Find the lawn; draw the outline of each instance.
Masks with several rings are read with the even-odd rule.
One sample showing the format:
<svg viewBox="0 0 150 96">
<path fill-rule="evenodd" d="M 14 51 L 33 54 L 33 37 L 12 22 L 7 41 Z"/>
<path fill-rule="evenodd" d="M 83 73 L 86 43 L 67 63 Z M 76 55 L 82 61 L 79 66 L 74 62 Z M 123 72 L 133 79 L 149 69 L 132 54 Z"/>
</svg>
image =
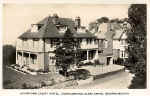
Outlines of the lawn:
<svg viewBox="0 0 150 96">
<path fill-rule="evenodd" d="M 58 75 L 53 73 L 44 74 L 40 75 L 42 74 L 35 75 L 27 74 L 23 74 L 13 70 L 9 68 L 6 68 L 6 66 L 3 70 L 3 88 L 8 89 L 13 89 L 11 88 L 16 89 L 21 89 L 23 84 L 25 83 L 33 85 L 36 85 L 43 81 L 49 81 L 53 78 L 57 76 Z"/>
</svg>

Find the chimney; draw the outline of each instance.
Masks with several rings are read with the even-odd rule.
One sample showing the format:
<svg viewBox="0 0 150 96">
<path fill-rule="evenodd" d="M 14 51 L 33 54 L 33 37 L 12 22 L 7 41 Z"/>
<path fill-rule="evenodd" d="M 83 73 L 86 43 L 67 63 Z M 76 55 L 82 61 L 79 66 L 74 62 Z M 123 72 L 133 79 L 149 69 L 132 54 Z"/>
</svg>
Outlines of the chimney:
<svg viewBox="0 0 150 96">
<path fill-rule="evenodd" d="M 53 17 L 52 21 L 54 24 L 58 24 L 59 23 L 58 18 L 59 18 L 57 14 L 55 12 L 52 17 Z"/>
<path fill-rule="evenodd" d="M 78 29 L 81 25 L 81 21 L 79 16 L 75 18 L 75 25 Z"/>
</svg>

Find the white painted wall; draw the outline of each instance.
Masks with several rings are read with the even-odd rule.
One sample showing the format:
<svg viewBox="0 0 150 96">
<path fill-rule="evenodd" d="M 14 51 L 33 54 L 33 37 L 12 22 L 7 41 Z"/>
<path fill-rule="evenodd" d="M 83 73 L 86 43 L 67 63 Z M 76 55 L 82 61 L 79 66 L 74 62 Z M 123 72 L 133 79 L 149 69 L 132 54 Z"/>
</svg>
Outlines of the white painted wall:
<svg viewBox="0 0 150 96">
<path fill-rule="evenodd" d="M 107 32 L 108 23 L 103 23 L 99 25 L 98 32 Z"/>
<path fill-rule="evenodd" d="M 85 39 L 83 39 L 80 45 L 81 49 L 85 49 L 98 48 L 98 43 L 96 43 L 97 41 L 95 43 L 93 38 L 92 42 L 87 44 L 87 40 Z"/>
<path fill-rule="evenodd" d="M 35 52 L 43 52 L 43 47 L 44 41 L 41 39 L 37 40 L 39 41 L 35 41 L 32 39 L 28 39 L 24 41 L 25 40 L 17 39 L 16 48 L 18 50 L 23 50 Z"/>
<path fill-rule="evenodd" d="M 37 24 L 33 24 L 32 26 L 31 24 L 31 32 L 38 32 L 38 25 Z"/>
<path fill-rule="evenodd" d="M 125 51 L 127 46 L 128 46 L 127 42 L 126 41 L 127 37 L 126 33 L 123 33 L 123 34 L 120 40 L 119 39 L 113 40 L 113 49 L 119 49 L 119 57 L 122 58 L 128 58 L 128 55 L 126 51 Z"/>
<path fill-rule="evenodd" d="M 120 41 L 118 40 L 113 40 L 113 49 L 120 49 Z"/>
</svg>

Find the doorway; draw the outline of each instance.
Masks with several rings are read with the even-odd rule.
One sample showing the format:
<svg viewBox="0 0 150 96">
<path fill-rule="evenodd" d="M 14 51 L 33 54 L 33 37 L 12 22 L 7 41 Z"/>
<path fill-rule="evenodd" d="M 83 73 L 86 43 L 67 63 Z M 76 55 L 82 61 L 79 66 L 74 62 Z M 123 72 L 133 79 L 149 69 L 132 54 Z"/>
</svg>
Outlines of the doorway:
<svg viewBox="0 0 150 96">
<path fill-rule="evenodd" d="M 111 61 L 112 57 L 107 57 L 107 65 L 110 65 L 111 63 Z"/>
</svg>

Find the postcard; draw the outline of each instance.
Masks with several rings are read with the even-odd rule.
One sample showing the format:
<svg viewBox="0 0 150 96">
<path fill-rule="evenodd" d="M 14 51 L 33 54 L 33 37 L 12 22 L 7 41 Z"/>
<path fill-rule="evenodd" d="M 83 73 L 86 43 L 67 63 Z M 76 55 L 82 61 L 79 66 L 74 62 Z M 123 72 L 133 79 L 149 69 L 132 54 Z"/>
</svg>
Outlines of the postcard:
<svg viewBox="0 0 150 96">
<path fill-rule="evenodd" d="M 2 24 L 1 29 L 2 42 L 1 46 L 2 50 L 1 55 L 1 88 L 0 92 L 1 96 L 43 96 L 66 95 L 70 96 L 75 95 L 79 96 L 80 95 L 87 96 L 85 95 L 104 96 L 149 96 L 149 82 L 148 55 L 149 51 L 147 50 L 149 46 L 148 39 L 148 3 L 144 2 L 142 3 L 137 0 L 132 0 L 135 2 L 123 2 L 115 1 L 111 3 L 108 1 L 97 1 L 97 4 L 95 0 L 90 3 L 87 1 L 82 2 L 82 0 L 77 2 L 73 1 L 55 2 L 55 1 L 46 3 L 43 1 L 36 3 L 35 1 L 31 3 L 32 2 L 25 3 L 18 1 L 14 2 L 5 0 L 2 4 Z"/>
</svg>

